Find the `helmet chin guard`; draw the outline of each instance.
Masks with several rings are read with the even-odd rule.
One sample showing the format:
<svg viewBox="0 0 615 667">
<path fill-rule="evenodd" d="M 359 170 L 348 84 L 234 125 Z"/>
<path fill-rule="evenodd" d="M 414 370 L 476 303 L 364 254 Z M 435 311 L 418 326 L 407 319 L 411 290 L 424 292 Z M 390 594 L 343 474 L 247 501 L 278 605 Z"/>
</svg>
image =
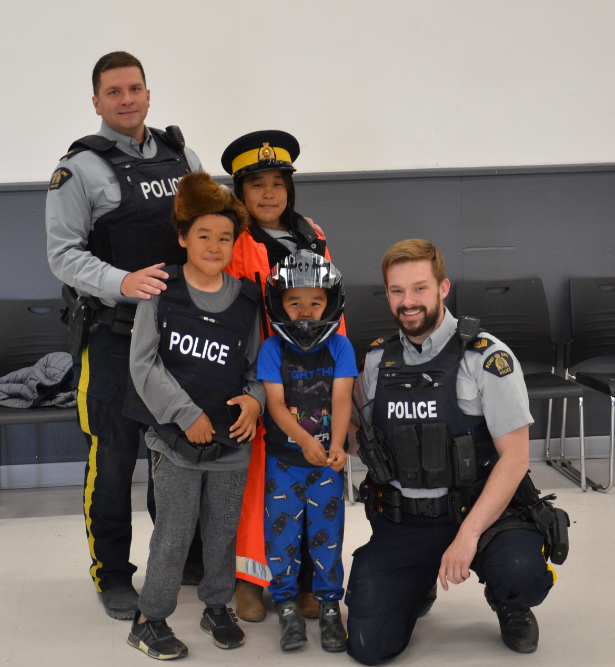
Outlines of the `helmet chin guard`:
<svg viewBox="0 0 615 667">
<path fill-rule="evenodd" d="M 326 258 L 307 250 L 301 250 L 288 256 L 271 270 L 266 282 L 266 305 L 272 328 L 281 338 L 304 352 L 310 351 L 323 343 L 336 332 L 340 325 L 345 299 L 341 273 Z M 291 321 L 282 305 L 282 292 L 288 289 L 299 287 L 324 288 L 327 294 L 327 304 L 320 320 L 301 320 Z"/>
</svg>

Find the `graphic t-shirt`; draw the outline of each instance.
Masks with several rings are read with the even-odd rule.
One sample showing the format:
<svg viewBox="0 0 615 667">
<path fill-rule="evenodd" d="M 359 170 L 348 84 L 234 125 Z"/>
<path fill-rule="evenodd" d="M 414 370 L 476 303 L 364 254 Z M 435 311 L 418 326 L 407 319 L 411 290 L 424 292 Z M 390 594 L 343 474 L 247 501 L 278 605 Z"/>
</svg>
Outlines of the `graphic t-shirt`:
<svg viewBox="0 0 615 667">
<path fill-rule="evenodd" d="M 258 360 L 257 379 L 285 385 L 285 398 L 288 408 L 302 427 L 320 442 L 327 452 L 331 443 L 331 402 L 333 379 L 344 377 L 358 377 L 354 352 L 351 344 L 345 336 L 335 334 L 322 345 L 307 353 L 285 343 L 277 336 L 270 337 L 262 345 Z M 267 432 L 265 437 L 267 454 L 284 460 L 294 465 L 313 467 L 304 457 L 300 446 L 285 434 L 266 412 L 265 421 Z M 283 368 L 286 369 L 286 384 L 283 375 Z"/>
</svg>

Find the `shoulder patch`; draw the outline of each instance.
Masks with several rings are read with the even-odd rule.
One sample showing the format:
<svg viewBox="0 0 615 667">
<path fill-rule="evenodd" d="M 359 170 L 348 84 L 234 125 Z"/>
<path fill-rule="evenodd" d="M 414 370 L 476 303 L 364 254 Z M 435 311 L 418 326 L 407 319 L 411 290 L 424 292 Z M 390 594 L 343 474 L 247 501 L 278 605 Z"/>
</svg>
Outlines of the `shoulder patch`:
<svg viewBox="0 0 615 667">
<path fill-rule="evenodd" d="M 495 344 L 491 339 L 480 337 L 472 344 L 471 348 L 482 353 L 486 350 L 491 346 Z"/>
<path fill-rule="evenodd" d="M 514 372 L 514 365 L 513 360 L 510 354 L 503 351 L 499 351 L 490 355 L 483 365 L 484 370 L 498 377 L 503 377 Z"/>
<path fill-rule="evenodd" d="M 371 343 L 369 347 L 372 348 L 380 347 L 384 345 L 386 340 L 382 338 L 378 338 Z"/>
<path fill-rule="evenodd" d="M 49 186 L 49 190 L 56 190 L 62 187 L 63 184 L 69 180 L 72 176 L 72 172 L 65 168 L 58 168 L 54 173 L 51 179 Z"/>
</svg>

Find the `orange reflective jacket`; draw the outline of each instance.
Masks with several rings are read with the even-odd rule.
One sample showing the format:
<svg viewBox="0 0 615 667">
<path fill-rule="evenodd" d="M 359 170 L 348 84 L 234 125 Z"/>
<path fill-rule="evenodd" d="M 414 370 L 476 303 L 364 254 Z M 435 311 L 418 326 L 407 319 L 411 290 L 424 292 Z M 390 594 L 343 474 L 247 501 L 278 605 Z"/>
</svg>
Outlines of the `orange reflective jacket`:
<svg viewBox="0 0 615 667">
<path fill-rule="evenodd" d="M 236 576 L 264 587 L 269 585 L 271 577 L 265 554 L 264 525 L 265 448 L 264 429 L 260 424 L 252 444 L 252 456 L 248 470 L 248 478 L 244 493 L 241 516 L 237 536 L 236 559 Z M 261 335 L 263 339 L 274 334 L 269 324 L 264 305 L 266 278 L 270 271 L 268 253 L 264 243 L 256 241 L 248 228 L 238 237 L 233 249 L 233 258 L 226 271 L 235 278 L 247 277 L 261 285 L 263 294 L 261 313 L 263 324 Z M 346 334 L 344 318 L 337 333 Z M 325 245 L 324 254 L 327 260 L 331 260 L 328 250 Z M 324 237 L 318 234 L 317 239 L 324 242 Z"/>
</svg>

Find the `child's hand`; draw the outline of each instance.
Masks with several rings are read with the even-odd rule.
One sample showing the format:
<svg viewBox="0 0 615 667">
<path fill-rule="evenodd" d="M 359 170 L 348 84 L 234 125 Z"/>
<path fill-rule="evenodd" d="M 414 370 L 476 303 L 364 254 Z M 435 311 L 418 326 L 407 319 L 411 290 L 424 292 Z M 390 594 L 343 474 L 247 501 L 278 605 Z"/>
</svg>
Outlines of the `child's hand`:
<svg viewBox="0 0 615 667">
<path fill-rule="evenodd" d="M 244 440 L 249 441 L 253 439 L 256 433 L 257 427 L 257 420 L 260 414 L 261 408 L 259 401 L 251 396 L 245 394 L 234 398 L 227 401 L 227 405 L 239 405 L 241 409 L 241 414 L 239 418 L 230 428 L 230 437 L 235 438 L 240 442 Z"/>
<path fill-rule="evenodd" d="M 307 461 L 312 464 L 323 467 L 327 466 L 327 454 L 322 444 L 312 436 L 305 444 L 301 445 L 303 453 Z"/>
<path fill-rule="evenodd" d="M 204 444 L 212 441 L 212 435 L 215 431 L 208 417 L 203 412 L 192 425 L 185 432 L 186 435 L 189 441 L 196 444 Z"/>
<path fill-rule="evenodd" d="M 346 463 L 347 459 L 347 455 L 344 451 L 342 446 L 338 448 L 331 446 L 329 453 L 329 458 L 327 459 L 327 463 L 331 468 L 333 470 L 337 472 L 343 469 Z"/>
</svg>

